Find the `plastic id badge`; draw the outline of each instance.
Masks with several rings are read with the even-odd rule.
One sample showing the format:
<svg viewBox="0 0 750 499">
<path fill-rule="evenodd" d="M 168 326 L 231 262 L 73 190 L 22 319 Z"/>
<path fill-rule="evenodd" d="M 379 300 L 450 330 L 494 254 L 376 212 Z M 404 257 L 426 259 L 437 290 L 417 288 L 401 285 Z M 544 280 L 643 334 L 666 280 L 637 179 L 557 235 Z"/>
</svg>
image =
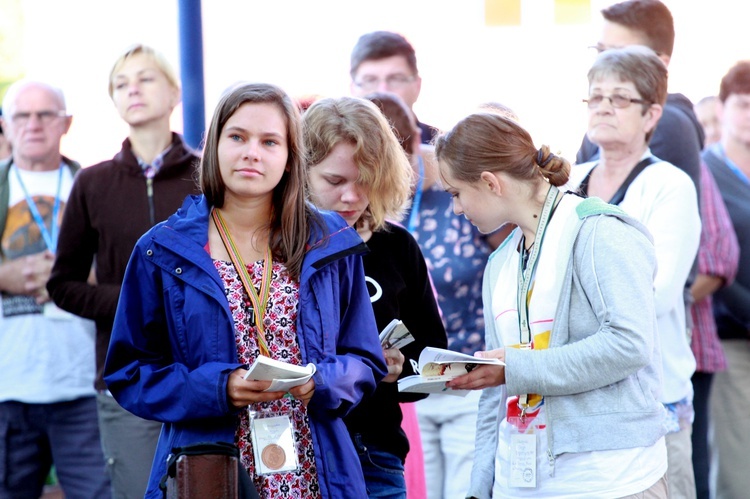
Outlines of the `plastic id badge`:
<svg viewBox="0 0 750 499">
<path fill-rule="evenodd" d="M 510 469 L 509 486 L 521 488 L 535 488 L 537 475 L 537 441 L 537 436 L 534 434 L 525 434 L 515 433 L 510 435 Z"/>
<path fill-rule="evenodd" d="M 294 438 L 294 433 L 290 417 L 286 415 L 266 417 L 259 417 L 257 413 L 252 410 L 250 417 L 251 435 L 256 467 L 255 475 L 264 475 L 297 470 L 299 466 Z"/>
<path fill-rule="evenodd" d="M 542 413 L 531 416 L 524 417 L 512 416 L 507 419 L 507 425 L 504 431 L 505 440 L 508 444 L 508 486 L 514 488 L 535 488 L 537 484 L 538 463 L 537 459 L 539 434 L 546 427 Z"/>
</svg>

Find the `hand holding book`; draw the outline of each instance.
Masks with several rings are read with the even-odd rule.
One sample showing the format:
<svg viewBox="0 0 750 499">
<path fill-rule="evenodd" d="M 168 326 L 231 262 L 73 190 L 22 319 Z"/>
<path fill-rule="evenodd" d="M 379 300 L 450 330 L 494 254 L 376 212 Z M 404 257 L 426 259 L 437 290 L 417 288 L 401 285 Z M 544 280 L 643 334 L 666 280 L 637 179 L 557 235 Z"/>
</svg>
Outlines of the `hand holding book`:
<svg viewBox="0 0 750 499">
<path fill-rule="evenodd" d="M 385 350 L 395 348 L 400 349 L 414 341 L 414 338 L 408 329 L 401 320 L 393 319 L 382 331 L 379 336 L 381 345 Z"/>
<path fill-rule="evenodd" d="M 420 355 L 418 365 L 412 362 L 415 370 L 418 374 L 401 379 L 398 383 L 398 389 L 402 392 L 433 393 L 443 393 L 463 396 L 467 394 L 470 387 L 458 389 L 446 386 L 447 382 L 473 371 L 477 366 L 485 365 L 504 366 L 503 362 L 496 358 L 486 357 L 476 357 L 440 348 L 426 347 Z"/>
</svg>

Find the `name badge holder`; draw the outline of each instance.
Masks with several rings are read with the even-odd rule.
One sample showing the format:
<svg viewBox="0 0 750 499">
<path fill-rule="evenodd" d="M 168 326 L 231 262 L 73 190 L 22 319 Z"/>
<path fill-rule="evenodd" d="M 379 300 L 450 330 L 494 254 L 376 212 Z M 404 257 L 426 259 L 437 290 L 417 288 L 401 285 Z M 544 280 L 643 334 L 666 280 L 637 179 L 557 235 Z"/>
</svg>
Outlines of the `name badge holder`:
<svg viewBox="0 0 750 499">
<path fill-rule="evenodd" d="M 537 484 L 537 454 L 538 440 L 537 435 L 533 428 L 529 430 L 526 418 L 526 412 L 528 408 L 528 394 L 520 394 L 518 404 L 521 416 L 508 418 L 506 437 L 509 447 L 509 467 L 508 472 L 509 486 L 516 488 L 535 488 Z M 534 279 L 539 254 L 548 223 L 552 213 L 559 190 L 556 186 L 550 186 L 542 211 L 536 233 L 534 242 L 527 261 L 524 266 L 523 257 L 519 258 L 518 304 L 520 336 L 520 349 L 531 349 L 531 335 L 528 312 L 528 294 Z M 534 421 L 533 427 L 545 426 L 542 421 Z M 525 239 L 520 244 L 525 245 Z"/>
<path fill-rule="evenodd" d="M 294 439 L 294 432 L 292 422 L 288 415 L 264 415 L 249 409 L 249 417 L 252 443 L 255 461 L 255 474 L 259 476 L 285 472 L 293 472 L 299 470 L 298 454 Z"/>
</svg>

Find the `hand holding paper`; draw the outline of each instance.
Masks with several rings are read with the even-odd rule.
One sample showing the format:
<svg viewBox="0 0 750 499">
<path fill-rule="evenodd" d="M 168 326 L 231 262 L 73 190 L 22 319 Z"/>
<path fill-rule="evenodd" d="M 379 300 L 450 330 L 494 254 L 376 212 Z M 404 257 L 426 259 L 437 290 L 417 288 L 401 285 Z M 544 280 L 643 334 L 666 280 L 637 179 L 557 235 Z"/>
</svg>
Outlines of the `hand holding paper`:
<svg viewBox="0 0 750 499">
<path fill-rule="evenodd" d="M 419 374 L 401 379 L 398 384 L 399 391 L 404 392 L 431 393 L 443 393 L 463 396 L 467 394 L 469 389 L 476 389 L 472 386 L 456 385 L 448 382 L 460 376 L 464 377 L 487 366 L 503 368 L 504 363 L 497 358 L 485 357 L 476 357 L 440 348 L 426 347 L 419 356 L 419 363 L 413 367 Z"/>
<path fill-rule="evenodd" d="M 277 391 L 288 392 L 291 388 L 305 384 L 311 379 L 316 370 L 315 364 L 310 363 L 305 366 L 300 366 L 280 361 L 264 356 L 259 356 L 247 372 L 244 378 L 247 380 L 271 380 L 271 385 L 265 391 Z"/>
<path fill-rule="evenodd" d="M 381 345 L 385 350 L 395 348 L 400 349 L 414 341 L 414 338 L 408 329 L 401 320 L 393 319 L 383 330 L 379 336 Z"/>
</svg>

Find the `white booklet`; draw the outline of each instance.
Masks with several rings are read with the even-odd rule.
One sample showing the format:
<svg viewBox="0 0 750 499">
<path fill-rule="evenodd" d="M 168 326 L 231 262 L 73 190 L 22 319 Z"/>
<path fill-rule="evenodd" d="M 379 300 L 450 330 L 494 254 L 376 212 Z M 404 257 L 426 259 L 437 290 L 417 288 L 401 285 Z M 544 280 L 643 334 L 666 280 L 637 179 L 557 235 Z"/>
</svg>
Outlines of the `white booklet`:
<svg viewBox="0 0 750 499">
<path fill-rule="evenodd" d="M 271 380 L 272 382 L 269 388 L 263 391 L 287 391 L 292 388 L 304 384 L 312 377 L 316 370 L 315 364 L 310 363 L 305 366 L 300 366 L 276 360 L 266 356 L 258 356 L 244 377 L 247 380 Z"/>
<path fill-rule="evenodd" d="M 400 319 L 393 319 L 381 332 L 379 335 L 381 346 L 385 349 L 395 348 L 400 349 L 414 341 L 414 337 Z"/>
<path fill-rule="evenodd" d="M 464 396 L 470 391 L 449 389 L 445 386 L 446 382 L 459 376 L 468 373 L 479 365 L 505 365 L 499 359 L 479 358 L 445 349 L 431 347 L 427 347 L 421 352 L 418 364 L 411 360 L 413 368 L 418 374 L 406 377 L 398 381 L 398 391 L 403 392 L 428 393 L 441 393 Z"/>
</svg>

